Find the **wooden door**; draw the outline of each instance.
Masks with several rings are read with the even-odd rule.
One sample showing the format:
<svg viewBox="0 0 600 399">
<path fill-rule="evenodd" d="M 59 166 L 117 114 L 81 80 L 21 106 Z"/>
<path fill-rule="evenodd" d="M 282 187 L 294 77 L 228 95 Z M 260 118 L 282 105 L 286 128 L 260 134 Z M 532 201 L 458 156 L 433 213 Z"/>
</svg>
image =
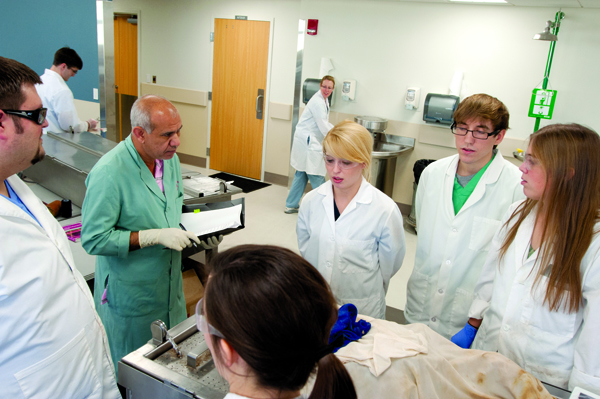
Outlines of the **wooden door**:
<svg viewBox="0 0 600 399">
<path fill-rule="evenodd" d="M 270 22 L 226 19 L 215 19 L 211 127 L 210 152 L 210 168 L 221 171 L 257 179 L 261 179 L 264 119 L 264 110 L 268 57 Z"/>
<path fill-rule="evenodd" d="M 114 53 L 115 61 L 115 99 L 117 126 L 118 133 L 117 138 L 121 141 L 127 137 L 131 131 L 130 116 L 130 110 L 138 95 L 137 30 L 137 24 L 126 22 L 131 15 L 115 15 L 114 20 L 114 43 L 115 49 Z"/>
</svg>

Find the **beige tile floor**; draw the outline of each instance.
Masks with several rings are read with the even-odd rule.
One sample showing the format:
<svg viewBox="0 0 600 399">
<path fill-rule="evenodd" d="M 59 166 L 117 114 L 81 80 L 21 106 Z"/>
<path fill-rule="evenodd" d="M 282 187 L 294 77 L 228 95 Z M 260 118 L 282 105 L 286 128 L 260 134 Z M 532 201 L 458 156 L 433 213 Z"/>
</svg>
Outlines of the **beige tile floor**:
<svg viewBox="0 0 600 399">
<path fill-rule="evenodd" d="M 277 245 L 288 248 L 298 253 L 296 229 L 297 214 L 288 215 L 283 212 L 288 191 L 287 187 L 273 185 L 247 194 L 234 195 L 234 198 L 245 197 L 246 209 L 245 229 L 225 237 L 223 242 L 219 247 L 220 251 L 242 244 L 264 244 Z M 404 311 L 406 300 L 406 285 L 413 268 L 416 248 L 416 236 L 409 226 L 405 230 L 407 250 L 403 264 L 399 271 L 391 280 L 386 298 L 388 306 Z M 205 175 L 209 175 L 218 172 L 185 164 L 182 164 L 182 168 L 199 172 Z"/>
</svg>

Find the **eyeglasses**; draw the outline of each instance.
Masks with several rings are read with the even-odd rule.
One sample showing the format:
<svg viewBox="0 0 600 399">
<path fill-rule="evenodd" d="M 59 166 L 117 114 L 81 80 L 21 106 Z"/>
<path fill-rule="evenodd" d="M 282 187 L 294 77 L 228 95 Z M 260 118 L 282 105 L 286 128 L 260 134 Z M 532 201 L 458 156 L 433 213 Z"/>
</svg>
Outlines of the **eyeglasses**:
<svg viewBox="0 0 600 399">
<path fill-rule="evenodd" d="M 222 333 L 221 333 L 215 328 L 209 324 L 204 315 L 203 304 L 203 298 L 198 301 L 196 308 L 197 327 L 200 332 L 204 333 L 208 333 L 208 334 L 217 336 L 221 338 L 225 338 Z"/>
<path fill-rule="evenodd" d="M 72 67 L 68 69 L 71 70 L 73 73 L 73 75 L 76 75 L 79 70 L 75 68 Z"/>
<path fill-rule="evenodd" d="M 47 112 L 47 108 L 41 108 L 34 110 L 1 110 L 7 114 L 13 115 L 27 119 L 33 121 L 39 125 L 43 125 L 44 121 L 45 121 Z"/>
<path fill-rule="evenodd" d="M 486 140 L 490 137 L 498 134 L 503 130 L 501 129 L 491 132 L 487 132 L 480 130 L 469 130 L 463 127 L 458 127 L 455 122 L 451 127 L 451 130 L 454 135 L 462 136 L 466 136 L 470 131 L 475 139 Z"/>
<path fill-rule="evenodd" d="M 339 159 L 338 161 L 338 165 L 341 169 L 345 170 L 350 169 L 356 167 L 359 163 L 343 159 Z M 323 158 L 327 166 L 334 167 L 337 159 L 326 154 L 323 154 Z"/>
</svg>

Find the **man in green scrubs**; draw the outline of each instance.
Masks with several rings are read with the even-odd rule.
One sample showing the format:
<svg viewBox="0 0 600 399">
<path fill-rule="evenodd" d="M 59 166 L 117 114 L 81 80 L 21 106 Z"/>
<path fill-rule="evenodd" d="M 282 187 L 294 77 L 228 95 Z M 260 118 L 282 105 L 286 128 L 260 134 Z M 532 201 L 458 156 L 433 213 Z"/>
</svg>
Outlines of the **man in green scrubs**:
<svg viewBox="0 0 600 399">
<path fill-rule="evenodd" d="M 176 108 L 164 98 L 150 95 L 142 97 L 135 102 L 131 111 L 132 133 L 116 147 L 101 158 L 91 171 L 86 181 L 87 190 L 82 210 L 82 245 L 89 254 L 96 255 L 94 298 L 97 311 L 106 329 L 115 368 L 122 357 L 144 345 L 151 338 L 150 323 L 160 318 L 170 329 L 187 317 L 182 285 L 181 250 L 194 242 L 201 243 L 196 236 L 179 228 L 184 194 L 179 160 L 175 152 L 180 143 L 182 124 Z"/>
<path fill-rule="evenodd" d="M 520 182 L 521 173 L 516 166 L 502 156 L 497 147 L 502 141 L 509 126 L 509 112 L 505 105 L 497 99 L 486 94 L 476 94 L 462 100 L 454 114 L 454 122 L 448 134 L 453 133 L 458 154 L 438 160 L 427 167 L 421 176 L 415 201 L 418 235 L 414 269 L 408 282 L 405 316 L 409 323 L 424 323 L 440 334 L 449 339 L 465 326 L 469 318 L 467 314 L 473 298 L 473 292 L 484 264 L 492 238 L 499 227 L 501 218 L 512 203 L 525 197 Z"/>
</svg>

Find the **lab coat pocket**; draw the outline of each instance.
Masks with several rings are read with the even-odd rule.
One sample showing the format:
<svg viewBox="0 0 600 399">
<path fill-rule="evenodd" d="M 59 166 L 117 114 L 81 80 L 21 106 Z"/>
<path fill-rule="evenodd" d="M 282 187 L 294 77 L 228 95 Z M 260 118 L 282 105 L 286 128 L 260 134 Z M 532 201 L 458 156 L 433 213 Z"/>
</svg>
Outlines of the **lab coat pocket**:
<svg viewBox="0 0 600 399">
<path fill-rule="evenodd" d="M 469 318 L 468 313 L 470 307 L 473 301 L 474 293 L 466 290 L 458 288 L 454 297 L 451 313 L 450 320 L 450 333 L 454 334 L 462 329 L 465 325 Z"/>
<path fill-rule="evenodd" d="M 26 399 L 39 399 L 51 397 L 56 398 L 100 398 L 102 393 L 100 382 L 94 367 L 90 350 L 85 334 L 85 330 L 81 330 L 73 339 L 56 352 L 37 363 L 19 372 L 14 375 Z"/>
<path fill-rule="evenodd" d="M 497 220 L 476 216 L 474 218 L 469 246 L 469 249 L 476 251 L 487 251 L 496 232 L 500 228 L 501 222 Z"/>
<path fill-rule="evenodd" d="M 153 280 L 144 280 L 132 281 L 117 279 L 113 277 L 109 280 L 108 289 L 108 303 L 111 308 L 118 315 L 122 317 L 141 317 L 155 312 L 160 309 L 168 309 L 168 297 L 169 299 L 168 285 L 158 283 L 160 278 Z"/>
<path fill-rule="evenodd" d="M 407 299 L 405 311 L 415 316 L 425 310 L 425 302 L 428 297 L 430 288 L 429 276 L 415 271 L 413 271 L 409 279 L 407 289 Z"/>
<path fill-rule="evenodd" d="M 532 287 L 532 298 L 530 298 L 532 305 L 530 324 L 542 332 L 547 335 L 564 336 L 569 337 L 573 336 L 576 330 L 576 324 L 579 325 L 578 321 L 577 313 L 568 313 L 563 307 L 557 311 L 550 311 L 548 305 L 543 303 L 545 294 L 548 286 L 548 277 L 542 276 L 540 281 L 537 286 Z"/>
<path fill-rule="evenodd" d="M 311 134 L 309 137 L 308 147 L 310 151 L 321 153 L 323 152 L 323 148 L 322 145 L 319 141 L 315 136 Z"/>
<path fill-rule="evenodd" d="M 340 253 L 340 268 L 343 273 L 366 273 L 374 271 L 373 252 L 373 248 L 375 244 L 375 240 L 343 240 L 341 244 Z"/>
</svg>

